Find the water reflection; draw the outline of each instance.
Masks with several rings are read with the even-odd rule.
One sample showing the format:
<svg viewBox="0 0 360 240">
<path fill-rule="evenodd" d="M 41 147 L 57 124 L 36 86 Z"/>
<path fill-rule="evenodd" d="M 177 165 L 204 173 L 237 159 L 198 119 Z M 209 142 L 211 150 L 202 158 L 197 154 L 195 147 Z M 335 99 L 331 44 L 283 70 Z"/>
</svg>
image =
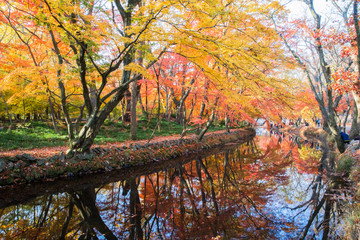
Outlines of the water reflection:
<svg viewBox="0 0 360 240">
<path fill-rule="evenodd" d="M 111 183 L 98 188 L 86 187 L 79 191 L 40 196 L 29 204 L 8 207 L 0 210 L 0 237 L 8 239 L 160 239 L 297 239 L 302 236 L 316 239 L 339 235 L 335 227 L 339 220 L 335 218 L 340 212 L 339 204 L 343 204 L 339 196 L 347 197 L 344 192 L 339 193 L 340 186 L 322 172 L 315 174 L 313 167 L 318 165 L 320 154 L 309 144 L 299 147 L 295 140 L 284 136 L 274 136 L 258 137 L 245 144 L 228 147 L 216 154 L 204 157 L 199 157 L 185 164 L 177 164 L 146 175 L 129 177 L 123 180 Z M 308 167 L 303 163 L 316 162 Z"/>
</svg>

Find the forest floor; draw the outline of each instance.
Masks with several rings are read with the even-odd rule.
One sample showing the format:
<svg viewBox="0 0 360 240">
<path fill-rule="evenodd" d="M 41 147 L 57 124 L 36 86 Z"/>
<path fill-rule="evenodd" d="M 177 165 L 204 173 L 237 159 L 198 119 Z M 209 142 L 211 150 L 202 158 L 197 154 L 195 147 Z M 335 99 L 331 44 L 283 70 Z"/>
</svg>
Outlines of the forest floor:
<svg viewBox="0 0 360 240">
<path fill-rule="evenodd" d="M 68 149 L 67 131 L 65 124 L 59 124 L 60 133 L 58 134 L 55 132 L 50 122 L 38 121 L 15 123 L 15 129 L 9 132 L 6 126 L 0 126 L 0 157 L 12 157 L 25 153 L 33 156 L 36 158 L 46 158 L 59 153 L 64 152 Z M 130 141 L 130 125 L 122 123 L 121 121 L 111 122 L 106 122 L 95 139 L 93 147 L 109 148 L 113 147 L 126 146 L 137 143 L 141 144 L 145 143 L 152 137 L 151 142 L 178 139 L 183 129 L 182 125 L 174 122 L 163 120 L 158 124 L 157 119 L 153 118 L 150 120 L 138 120 L 137 141 Z M 220 124 L 215 127 L 211 126 L 207 132 L 223 131 L 226 128 Z M 194 130 L 187 133 L 189 136 L 194 134 Z"/>
<path fill-rule="evenodd" d="M 67 147 L 51 147 L 26 150 L 16 150 L 6 151 L 1 154 L 6 154 L 5 158 L 0 158 L 1 167 L 0 176 L 0 186 L 25 183 L 29 183 L 35 181 L 43 181 L 47 179 L 65 178 L 90 174 L 100 172 L 125 169 L 130 167 L 147 165 L 151 166 L 155 163 L 164 162 L 177 157 L 185 157 L 190 154 L 194 154 L 202 152 L 206 149 L 210 149 L 231 142 L 253 138 L 256 134 L 253 128 L 234 129 L 229 133 L 224 130 L 209 132 L 201 142 L 197 142 L 197 136 L 193 134 L 187 136 L 180 141 L 180 135 L 173 135 L 165 137 L 157 137 L 147 146 L 148 140 L 133 141 L 129 141 L 93 146 L 92 154 L 82 155 L 77 155 L 73 158 L 67 159 L 65 155 L 60 153 L 65 151 Z"/>
<path fill-rule="evenodd" d="M 7 157 L 14 157 L 21 154 L 28 154 L 36 158 L 47 158 L 62 152 L 65 153 L 68 148 L 67 146 L 53 146 L 51 147 L 42 147 L 30 149 L 18 149 L 2 151 L 0 152 L 0 156 Z M 100 147 L 101 148 L 112 148 L 117 147 L 128 146 L 131 144 L 138 144 L 142 145 L 148 142 L 148 139 L 143 139 L 141 140 L 129 140 L 118 142 L 111 142 L 100 144 L 93 144 L 92 148 Z M 180 134 L 175 134 L 168 136 L 157 136 L 151 139 L 150 143 L 161 142 L 167 140 L 175 140 L 180 138 Z M 227 130 L 220 130 L 216 131 L 207 132 L 206 135 L 225 132 Z M 188 134 L 183 138 L 188 138 L 194 136 L 194 134 Z"/>
</svg>

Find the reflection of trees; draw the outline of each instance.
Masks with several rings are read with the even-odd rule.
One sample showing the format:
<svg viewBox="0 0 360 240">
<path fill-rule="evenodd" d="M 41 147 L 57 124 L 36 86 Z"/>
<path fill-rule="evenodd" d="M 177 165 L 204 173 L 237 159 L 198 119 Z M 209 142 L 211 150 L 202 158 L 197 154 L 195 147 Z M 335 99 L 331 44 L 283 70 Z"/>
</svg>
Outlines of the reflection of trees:
<svg viewBox="0 0 360 240">
<path fill-rule="evenodd" d="M 94 188 L 89 188 L 75 193 L 44 196 L 39 198 L 30 205 L 10 207 L 1 211 L 1 225 L 8 222 L 7 231 L 0 231 L 0 238 L 11 239 L 66 239 L 70 238 L 87 239 L 97 239 L 97 235 L 95 229 L 107 239 L 117 239 L 117 237 L 111 232 L 102 219 L 96 206 L 96 194 Z"/>
<path fill-rule="evenodd" d="M 67 227 L 67 231 L 73 231 L 74 223 L 79 221 L 79 218 L 75 213 L 71 222 L 67 218 L 67 213 L 66 209 L 70 208 L 67 195 L 63 194 L 59 194 L 57 195 L 46 195 L 38 198 L 29 204 L 21 206 L 13 206 L 0 210 L 0 217 L 1 221 L 0 238 L 3 239 L 64 239 L 62 232 L 64 223 L 71 226 Z"/>
<path fill-rule="evenodd" d="M 312 191 L 311 197 L 309 200 L 298 206 L 294 209 L 299 210 L 299 214 L 306 211 L 310 211 L 309 219 L 303 229 L 299 239 L 307 239 L 310 235 L 314 238 L 320 236 L 324 239 L 342 239 L 341 233 L 342 235 L 341 229 L 338 228 L 342 220 L 341 219 L 342 215 L 344 214 L 342 210 L 352 197 L 351 191 L 349 191 L 350 183 L 334 172 L 329 172 L 323 171 L 323 164 L 319 164 L 319 172 L 315 179 L 307 188 Z"/>
<path fill-rule="evenodd" d="M 309 215 L 308 220 L 299 235 L 300 239 L 314 239 L 320 237 L 323 239 L 341 239 L 341 233 L 337 227 L 340 225 L 343 207 L 349 200 L 352 196 L 348 193 L 349 183 L 335 172 L 335 160 L 334 147 L 324 133 L 318 132 L 314 133 L 313 129 L 307 128 L 301 138 L 297 136 L 287 135 L 283 133 L 275 133 L 274 135 L 278 140 L 287 138 L 299 147 L 293 154 L 296 170 L 304 174 L 311 173 L 315 175 L 313 180 L 307 188 L 310 198 L 292 209 L 298 211 L 297 215 L 302 216 L 307 212 Z M 317 152 L 313 149 L 320 149 L 322 152 Z"/>
<path fill-rule="evenodd" d="M 350 198 L 349 191 L 347 191 L 349 183 L 342 178 L 341 174 L 335 172 L 335 160 L 334 147 L 327 139 L 320 135 L 314 135 L 315 137 L 309 139 L 310 142 L 302 140 L 296 137 L 292 138 L 300 145 L 299 148 L 306 157 L 296 159 L 295 163 L 302 172 L 314 173 L 314 167 L 317 166 L 317 174 L 307 189 L 312 191 L 311 198 L 293 209 L 299 210 L 299 215 L 304 212 L 310 212 L 309 218 L 301 233 L 300 239 L 306 239 L 309 237 L 315 238 L 320 236 L 324 239 L 341 239 L 337 227 L 341 221 L 342 209 L 344 205 Z M 312 148 L 321 148 L 321 154 L 317 154 Z M 309 164 L 310 160 L 313 162 Z"/>
<path fill-rule="evenodd" d="M 269 208 L 265 207 L 278 185 L 287 183 L 288 179 L 285 173 L 285 169 L 291 162 L 290 153 L 295 152 L 284 139 L 280 142 L 276 139 L 260 147 L 253 142 L 242 145 L 235 149 L 229 150 L 207 157 L 199 157 L 195 160 L 184 165 L 179 164 L 174 167 L 148 175 L 133 177 L 123 181 L 110 184 L 96 190 L 92 187 L 72 193 L 47 196 L 37 200 L 37 209 L 35 215 L 25 225 L 34 232 L 39 231 L 37 239 L 65 239 L 69 238 L 90 239 L 104 238 L 112 239 L 207 239 L 218 236 L 228 239 L 234 238 L 265 239 L 276 238 L 278 232 L 283 225 L 292 230 L 292 222 L 274 217 L 275 213 Z M 333 203 L 331 198 L 324 194 L 323 179 L 319 178 L 319 182 L 314 184 L 314 198 L 302 206 L 302 208 L 331 207 Z M 3 210 L 2 216 L 10 217 L 17 214 L 15 207 Z M 25 218 L 31 211 L 31 206 L 21 206 L 23 213 L 16 215 Z M 21 229 L 19 219 L 12 219 L 12 223 L 18 223 L 17 230 Z M 30 230 L 26 230 L 27 238 L 31 239 Z M 326 223 L 320 226 L 326 228 Z M 317 220 L 316 215 L 313 221 Z"/>
<path fill-rule="evenodd" d="M 130 203 L 129 208 L 130 216 L 129 220 L 130 220 L 129 238 L 132 239 L 143 239 L 143 233 L 141 225 L 142 211 L 140 204 L 139 192 L 138 191 L 139 182 L 138 180 L 133 178 L 134 179 L 127 180 L 125 184 L 126 188 L 123 189 L 123 195 L 127 195 L 128 191 L 130 191 L 129 196 L 130 194 Z"/>
<path fill-rule="evenodd" d="M 308 221 L 306 225 L 303 229 L 300 239 L 304 239 L 308 236 L 312 226 L 313 226 L 313 230 L 311 234 L 315 237 L 315 235 L 321 233 L 323 239 L 328 239 L 329 237 L 336 238 L 341 238 L 336 231 L 336 227 L 339 223 L 340 219 L 338 216 L 342 214 L 341 208 L 343 207 L 344 203 L 344 197 L 346 197 L 346 193 L 341 191 L 342 185 L 335 179 L 328 179 L 328 182 L 322 183 L 321 178 L 317 177 L 318 182 L 314 183 L 312 187 L 313 193 L 311 199 L 297 208 L 298 209 L 303 208 L 302 212 L 311 207 L 311 213 Z"/>
<path fill-rule="evenodd" d="M 279 180 L 287 180 L 281 177 L 285 173 L 281 169 L 283 163 L 276 160 L 281 167 L 277 169 L 271 162 L 275 159 L 267 159 L 268 155 L 274 156 L 270 152 L 263 156 L 256 155 L 254 145 L 250 144 L 235 151 L 228 151 L 217 156 L 206 158 L 199 158 L 195 161 L 184 166 L 178 166 L 174 169 L 161 174 L 145 177 L 141 187 L 142 195 L 147 195 L 147 200 L 143 201 L 146 223 L 150 223 L 148 216 L 158 215 L 160 219 L 161 236 L 168 236 L 174 238 L 209 238 L 221 235 L 226 238 L 237 237 L 274 237 L 268 229 L 269 224 L 275 227 L 275 220 L 267 217 L 260 206 L 267 202 L 267 197 L 273 192 L 269 188 Z M 147 237 L 151 236 L 151 228 L 147 228 Z M 160 204 L 162 206 L 160 210 L 151 206 Z M 159 188 L 154 182 L 159 182 L 164 187 Z M 268 182 L 262 182 L 263 178 L 270 178 Z M 258 164 L 262 165 L 262 169 L 255 169 Z M 270 170 L 268 175 L 266 170 Z"/>
<path fill-rule="evenodd" d="M 94 188 L 88 188 L 78 192 L 71 195 L 73 200 L 81 215 L 83 219 L 81 223 L 82 231 L 83 232 L 78 239 L 96 239 L 96 233 L 94 230 L 95 227 L 106 239 L 118 239 L 107 226 L 103 221 L 96 206 L 96 194 Z"/>
<path fill-rule="evenodd" d="M 73 215 L 74 207 L 74 202 L 72 198 L 70 198 L 67 212 L 67 216 L 66 216 L 61 232 L 61 236 L 60 234 L 59 240 L 64 240 L 67 233 L 67 230 L 71 219 Z"/>
</svg>

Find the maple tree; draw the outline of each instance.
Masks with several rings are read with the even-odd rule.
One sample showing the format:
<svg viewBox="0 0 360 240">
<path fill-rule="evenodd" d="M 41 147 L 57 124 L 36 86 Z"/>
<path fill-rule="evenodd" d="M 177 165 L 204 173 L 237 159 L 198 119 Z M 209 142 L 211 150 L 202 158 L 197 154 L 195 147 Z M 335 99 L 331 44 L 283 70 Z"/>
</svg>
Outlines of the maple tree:
<svg viewBox="0 0 360 240">
<path fill-rule="evenodd" d="M 334 86 L 339 92 L 344 92 L 349 93 L 350 91 L 354 101 L 353 112 L 352 125 L 350 133 L 351 139 L 360 134 L 360 117 L 359 113 L 360 105 L 360 93 L 359 89 L 360 87 L 359 83 L 360 75 L 359 67 L 360 61 L 360 33 L 358 11 L 358 1 L 346 1 L 342 4 L 332 1 L 333 4 L 341 15 L 347 30 L 344 35 L 335 35 L 334 38 L 339 39 L 342 44 L 341 55 L 344 59 L 348 59 L 348 65 L 337 70 L 333 75 L 335 81 Z"/>
<path fill-rule="evenodd" d="M 338 22 L 329 17 L 332 24 L 325 24 L 321 15 L 315 7 L 313 0 L 303 0 L 303 2 L 311 14 L 311 18 L 306 18 L 296 19 L 283 25 L 278 24 L 281 20 L 274 17 L 272 18 L 279 36 L 283 39 L 285 45 L 299 67 L 304 73 L 304 77 L 308 82 L 316 101 L 324 123 L 323 128 L 331 135 L 335 138 L 340 152 L 344 152 L 344 145 L 340 133 L 341 129 L 339 125 L 341 124 L 339 116 L 342 112 L 339 106 L 344 95 L 344 93 L 336 82 L 340 75 L 345 76 L 341 73 L 346 69 L 352 72 L 352 60 L 343 54 L 337 54 L 343 48 L 347 49 L 347 45 L 344 33 L 346 33 L 346 25 L 335 26 Z M 347 96 L 347 105 L 351 107 L 349 96 Z M 333 4 L 339 8 L 338 1 L 332 1 Z M 343 12 L 345 17 L 347 16 L 348 12 Z M 340 28 L 340 31 L 335 31 L 336 27 Z M 342 80 L 346 83 L 346 78 Z M 345 5 L 349 3 L 349 2 L 343 4 Z"/>
<path fill-rule="evenodd" d="M 6 87 L 5 99 L 12 113 L 40 112 L 49 109 L 55 126 L 60 108 L 67 127 L 69 143 L 69 156 L 77 153 L 88 153 L 104 121 L 119 109 L 118 105 L 126 99 L 125 105 L 131 102 L 125 95 L 129 92 L 129 85 L 133 83 L 131 93 L 132 138 L 136 138 L 136 104 L 138 98 L 143 112 L 149 114 L 149 103 L 156 103 L 158 116 L 163 112 L 169 120 L 172 113 L 176 115 L 176 121 L 183 123 L 185 132 L 188 124 L 199 127 L 199 141 L 212 123 L 225 119 L 227 127 L 231 119 L 233 125 L 240 119 L 250 121 L 261 117 L 273 120 L 279 120 L 279 112 L 288 111 L 282 115 L 287 115 L 294 104 L 293 92 L 289 87 L 295 82 L 283 74 L 283 69 L 293 68 L 284 54 L 278 37 L 265 15 L 273 8 L 280 7 L 276 1 L 227 1 L 203 1 L 183 3 L 175 0 L 165 0 L 154 2 L 127 0 L 88 2 L 80 1 L 66 2 L 55 0 L 10 1 L 4 0 L 1 18 L 2 27 L 10 27 L 14 38 L 5 44 L 9 49 L 1 51 L 6 58 L 13 58 L 12 64 L 4 65 L 1 80 Z M 86 121 L 78 132 L 81 121 L 84 117 Z M 275 107 L 277 111 L 268 111 Z"/>
</svg>

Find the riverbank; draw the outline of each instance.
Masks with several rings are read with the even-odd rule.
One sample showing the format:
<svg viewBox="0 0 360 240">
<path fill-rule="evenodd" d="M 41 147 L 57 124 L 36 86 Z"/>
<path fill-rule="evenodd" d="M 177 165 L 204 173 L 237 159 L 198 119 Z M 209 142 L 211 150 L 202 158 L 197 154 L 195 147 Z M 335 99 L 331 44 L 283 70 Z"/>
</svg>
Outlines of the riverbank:
<svg viewBox="0 0 360 240">
<path fill-rule="evenodd" d="M 236 142 L 227 143 L 207 150 L 185 156 L 173 158 L 164 161 L 160 161 L 131 168 L 123 168 L 119 170 L 115 170 L 110 172 L 100 172 L 74 177 L 57 178 L 55 181 L 39 181 L 28 184 L 8 185 L 0 187 L 0 208 L 7 207 L 18 204 L 24 204 L 39 196 L 50 194 L 56 194 L 66 192 L 77 192 L 90 187 L 93 188 L 99 188 L 113 182 L 124 181 L 136 177 L 157 173 L 167 169 L 180 166 L 199 158 L 203 159 L 209 156 L 231 150 L 236 149 L 240 144 L 245 143 L 250 140 L 243 138 L 245 139 L 236 140 Z"/>
<path fill-rule="evenodd" d="M 2 127 L 3 123 L 0 122 L 0 157 L 5 154 L 13 154 L 13 152 L 23 152 L 32 149 L 32 151 L 28 154 L 35 155 L 39 155 L 37 151 L 44 155 L 43 150 L 45 147 L 50 152 L 47 157 L 63 151 L 67 151 L 68 139 L 68 134 L 66 125 L 60 123 L 58 127 L 59 132 L 57 133 L 50 122 L 44 121 L 32 121 L 30 122 L 20 122 L 14 123 L 14 128 L 11 132 L 6 128 Z M 148 120 L 142 119 L 138 119 L 137 138 L 139 140 L 146 140 L 152 137 L 156 138 L 161 137 L 177 135 L 181 134 L 183 130 L 183 125 L 172 121 L 168 121 L 163 119 L 159 122 L 155 117 Z M 109 121 L 104 123 L 94 141 L 94 145 L 102 145 L 130 141 L 130 125 L 121 121 Z M 227 129 L 223 124 L 218 124 L 209 127 L 208 132 L 218 131 Z M 188 134 L 195 133 L 195 130 L 187 132 Z"/>
<path fill-rule="evenodd" d="M 272 129 L 275 130 L 279 130 L 280 134 L 290 134 L 312 142 L 318 143 L 322 152 L 322 157 L 319 161 L 319 166 L 323 166 L 326 168 L 330 181 L 334 186 L 338 186 L 338 189 L 330 189 L 333 193 L 332 198 L 333 199 L 346 199 L 341 205 L 341 209 L 343 217 L 342 224 L 339 224 L 339 228 L 343 230 L 343 235 L 344 239 L 359 239 L 360 233 L 360 153 L 360 141 L 356 140 L 352 140 L 349 144 L 346 144 L 344 153 L 339 153 L 334 142 L 325 131 L 319 128 L 311 127 L 303 127 L 297 128 L 291 127 L 287 127 L 282 129 Z M 339 188 L 339 183 L 343 186 Z"/>
<path fill-rule="evenodd" d="M 196 141 L 196 136 L 192 135 L 182 139 L 167 136 L 164 140 L 156 139 L 151 143 L 147 143 L 144 141 L 136 141 L 128 143 L 127 145 L 114 143 L 110 145 L 93 147 L 90 154 L 77 156 L 67 160 L 64 153 L 58 154 L 45 158 L 41 155 L 32 155 L 28 153 L 13 156 L 9 154 L 0 159 L 1 170 L 0 175 L 0 186 L 28 183 L 36 181 L 51 181 L 56 178 L 65 178 L 84 175 L 99 172 L 117 170 L 137 166 L 141 166 L 170 159 L 181 156 L 186 156 L 193 153 L 198 153 L 204 150 L 244 138 L 251 138 L 255 136 L 255 130 L 251 128 L 234 129 L 229 133 L 222 131 L 208 133 L 200 143 Z"/>
</svg>

